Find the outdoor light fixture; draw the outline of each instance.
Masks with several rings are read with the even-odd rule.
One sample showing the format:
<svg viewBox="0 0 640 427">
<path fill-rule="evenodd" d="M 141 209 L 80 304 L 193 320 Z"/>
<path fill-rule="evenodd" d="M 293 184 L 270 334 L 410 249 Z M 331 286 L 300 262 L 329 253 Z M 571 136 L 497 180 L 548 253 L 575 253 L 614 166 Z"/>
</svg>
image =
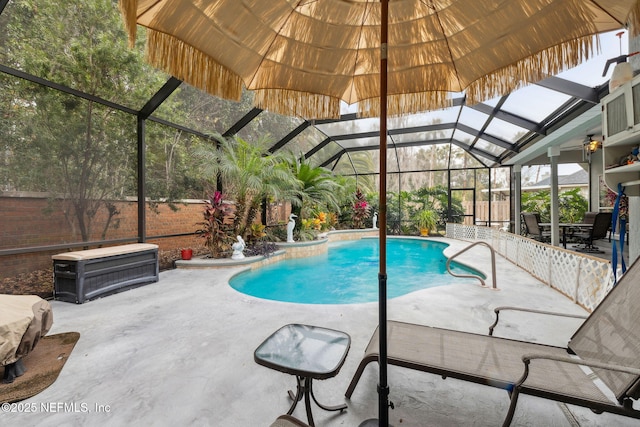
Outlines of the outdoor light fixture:
<svg viewBox="0 0 640 427">
<path fill-rule="evenodd" d="M 590 164 L 591 160 L 591 155 L 595 152 L 600 148 L 601 148 L 602 142 L 598 140 L 594 140 L 592 135 L 587 135 L 583 144 L 583 160 L 587 160 Z"/>
<path fill-rule="evenodd" d="M 591 135 L 590 137 L 589 135 L 589 141 L 585 144 L 586 146 L 586 150 L 590 152 L 590 153 L 594 153 L 597 149 L 601 147 L 601 141 L 593 140 Z"/>
</svg>

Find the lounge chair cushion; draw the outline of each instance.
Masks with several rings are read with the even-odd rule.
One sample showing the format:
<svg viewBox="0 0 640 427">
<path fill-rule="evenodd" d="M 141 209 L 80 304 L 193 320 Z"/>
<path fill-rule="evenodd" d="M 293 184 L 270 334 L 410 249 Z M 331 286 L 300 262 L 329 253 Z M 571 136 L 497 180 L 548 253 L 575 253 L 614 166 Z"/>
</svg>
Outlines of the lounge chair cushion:
<svg viewBox="0 0 640 427">
<path fill-rule="evenodd" d="M 568 353 L 564 348 L 464 332 L 394 321 L 388 321 L 388 359 L 391 364 L 509 390 L 522 375 L 523 371 L 522 354 L 546 354 L 554 356 L 567 357 Z M 560 396 L 568 395 L 609 404 L 613 403 L 584 372 L 579 366 L 562 364 L 554 361 L 541 360 L 532 362 L 541 369 L 534 369 L 525 384 L 527 394 L 544 396 L 548 398 L 550 393 Z M 379 348 L 377 328 L 365 352 L 365 360 L 370 357 L 369 362 L 376 360 Z"/>
</svg>

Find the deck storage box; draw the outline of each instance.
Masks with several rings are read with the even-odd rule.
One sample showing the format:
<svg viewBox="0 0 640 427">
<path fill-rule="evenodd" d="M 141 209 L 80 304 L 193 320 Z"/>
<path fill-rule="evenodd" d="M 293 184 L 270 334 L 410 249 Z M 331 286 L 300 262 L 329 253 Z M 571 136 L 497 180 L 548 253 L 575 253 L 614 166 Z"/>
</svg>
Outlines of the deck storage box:
<svg viewBox="0 0 640 427">
<path fill-rule="evenodd" d="M 130 244 L 125 245 L 80 251 L 63 253 L 52 256 L 54 275 L 54 296 L 56 300 L 79 303 L 143 285 L 159 281 L 158 246 L 153 244 Z"/>
</svg>

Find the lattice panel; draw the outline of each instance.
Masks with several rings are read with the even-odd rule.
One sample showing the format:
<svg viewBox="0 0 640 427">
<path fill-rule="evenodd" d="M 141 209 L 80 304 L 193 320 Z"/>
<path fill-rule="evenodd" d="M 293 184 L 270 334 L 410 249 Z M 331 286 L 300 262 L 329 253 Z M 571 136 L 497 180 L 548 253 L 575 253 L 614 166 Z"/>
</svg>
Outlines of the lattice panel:
<svg viewBox="0 0 640 427">
<path fill-rule="evenodd" d="M 580 274 L 580 260 L 582 257 L 572 252 L 561 250 L 554 250 L 550 252 L 550 260 L 551 264 L 550 273 L 550 286 L 560 291 L 575 302 L 577 299 L 577 294 L 578 278 Z"/>
<path fill-rule="evenodd" d="M 461 224 L 449 223 L 447 227 L 447 237 L 449 237 L 449 230 L 453 230 L 452 231 L 453 238 L 471 241 L 475 240 L 476 231 L 476 227 L 472 226 L 463 225 Z"/>
<path fill-rule="evenodd" d="M 551 286 L 569 297 L 588 310 L 592 310 L 604 297 L 613 285 L 613 273 L 609 261 L 589 257 L 542 243 L 511 233 L 503 232 L 485 227 L 467 226 L 459 224 L 447 224 L 447 237 L 468 241 L 476 241 L 481 240 L 491 244 L 495 251 L 547 285 Z"/>
<path fill-rule="evenodd" d="M 507 244 L 506 233 L 494 232 L 492 235 L 491 245 L 493 246 L 495 251 L 501 255 L 506 258 L 506 246 Z"/>
<path fill-rule="evenodd" d="M 504 233 L 505 237 L 503 238 L 504 244 L 503 255 L 509 260 L 515 264 L 520 265 L 518 261 L 519 254 L 521 250 L 521 247 L 523 240 L 517 236 L 513 235 L 509 235 L 509 233 Z"/>
<path fill-rule="evenodd" d="M 463 230 L 463 239 L 466 240 L 474 241 L 476 238 L 476 227 L 470 226 L 465 226 Z"/>
<path fill-rule="evenodd" d="M 445 233 L 445 237 L 452 238 L 457 238 L 455 235 L 457 228 L 456 229 L 456 224 L 452 223 L 446 223 Z"/>
<path fill-rule="evenodd" d="M 476 239 L 484 241 L 490 244 L 492 240 L 493 229 L 486 227 L 473 227 L 476 228 Z"/>
<path fill-rule="evenodd" d="M 579 271 L 579 276 L 577 294 L 577 303 L 591 311 L 599 304 L 613 286 L 613 271 L 609 262 L 604 263 L 592 258 L 583 257 L 580 264 Z"/>
<path fill-rule="evenodd" d="M 536 243 L 530 239 L 519 239 L 518 241 L 517 248 L 514 248 L 517 258 L 516 265 L 525 270 L 531 274 L 533 274 L 534 268 L 534 258 L 538 252 Z"/>
<path fill-rule="evenodd" d="M 531 247 L 531 255 L 533 267 L 531 274 L 547 284 L 550 284 L 550 256 L 553 249 L 543 244 L 536 242 L 532 242 Z"/>
</svg>

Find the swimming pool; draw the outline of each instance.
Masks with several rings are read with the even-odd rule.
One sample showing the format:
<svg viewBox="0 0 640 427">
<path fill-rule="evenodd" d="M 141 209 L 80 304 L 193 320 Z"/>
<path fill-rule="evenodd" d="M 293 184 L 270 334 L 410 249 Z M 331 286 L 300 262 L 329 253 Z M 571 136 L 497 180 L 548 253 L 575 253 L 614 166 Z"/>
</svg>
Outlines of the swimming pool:
<svg viewBox="0 0 640 427">
<path fill-rule="evenodd" d="M 316 304 L 345 304 L 378 301 L 379 239 L 366 239 L 329 243 L 329 250 L 325 254 L 304 258 L 286 260 L 253 270 L 243 272 L 233 277 L 230 281 L 231 287 L 240 292 L 259 298 L 297 303 Z M 442 252 L 449 244 L 429 240 L 392 238 L 387 240 L 387 271 L 388 279 L 387 288 L 388 298 L 393 298 L 421 289 L 461 282 L 478 283 L 475 279 L 454 278 L 446 270 L 446 258 Z M 486 278 L 483 274 L 458 263 L 452 262 L 451 267 L 454 272 L 464 274 L 474 273 Z"/>
</svg>

